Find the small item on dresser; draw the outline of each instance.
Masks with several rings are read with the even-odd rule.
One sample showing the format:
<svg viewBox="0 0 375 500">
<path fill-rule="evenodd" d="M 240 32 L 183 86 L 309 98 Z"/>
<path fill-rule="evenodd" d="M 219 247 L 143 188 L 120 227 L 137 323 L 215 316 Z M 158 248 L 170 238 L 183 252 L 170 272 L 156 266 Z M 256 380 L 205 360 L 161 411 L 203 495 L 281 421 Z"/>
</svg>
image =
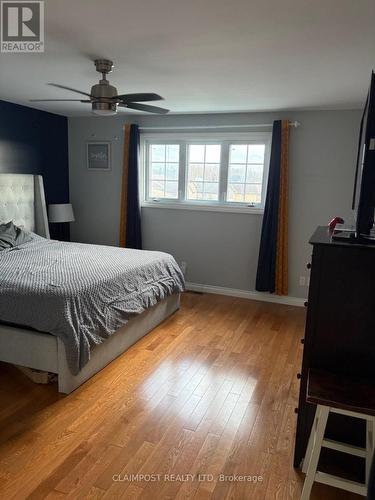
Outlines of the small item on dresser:
<svg viewBox="0 0 375 500">
<path fill-rule="evenodd" d="M 328 226 L 330 231 L 333 232 L 335 229 L 337 224 L 344 224 L 344 219 L 343 219 L 340 217 L 336 216 L 330 221 Z"/>
</svg>

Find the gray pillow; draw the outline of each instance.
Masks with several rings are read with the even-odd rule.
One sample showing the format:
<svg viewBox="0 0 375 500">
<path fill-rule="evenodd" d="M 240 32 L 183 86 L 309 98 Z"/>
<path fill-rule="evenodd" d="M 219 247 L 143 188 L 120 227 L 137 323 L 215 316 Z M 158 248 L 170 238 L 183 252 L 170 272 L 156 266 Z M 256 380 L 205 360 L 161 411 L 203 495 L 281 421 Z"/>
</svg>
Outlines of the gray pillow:
<svg viewBox="0 0 375 500">
<path fill-rule="evenodd" d="M 5 224 L 0 224 L 0 249 L 5 249 L 14 246 L 14 244 L 16 236 L 16 225 L 15 227 L 12 221 L 9 222 Z"/>
<path fill-rule="evenodd" d="M 9 248 L 17 246 L 32 240 L 32 237 L 30 233 L 14 225 L 12 221 L 5 224 L 0 224 L 0 251 Z"/>
</svg>

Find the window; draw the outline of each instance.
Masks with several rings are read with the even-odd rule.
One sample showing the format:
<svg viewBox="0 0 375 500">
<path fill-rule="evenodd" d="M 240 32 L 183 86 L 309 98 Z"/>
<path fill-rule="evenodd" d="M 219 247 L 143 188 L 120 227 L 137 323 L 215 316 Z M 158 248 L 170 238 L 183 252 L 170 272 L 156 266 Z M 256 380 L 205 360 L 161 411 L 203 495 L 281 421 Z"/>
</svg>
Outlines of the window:
<svg viewBox="0 0 375 500">
<path fill-rule="evenodd" d="M 238 211 L 262 211 L 264 207 L 268 170 L 271 134 L 267 133 L 193 134 L 187 135 L 177 133 L 173 134 L 146 135 L 142 137 L 143 171 L 143 205 L 181 208 Z"/>
<path fill-rule="evenodd" d="M 220 165 L 221 144 L 188 144 L 188 165 L 187 172 L 188 172 L 186 200 L 212 200 L 219 201 L 219 195 Z"/>
<path fill-rule="evenodd" d="M 237 144 L 230 146 L 228 180 L 227 201 L 232 202 L 239 202 L 246 203 L 261 204 L 262 200 L 262 188 L 264 168 L 265 144 Z"/>
<path fill-rule="evenodd" d="M 151 197 L 155 198 L 178 199 L 179 162 L 179 144 L 152 144 L 150 147 L 150 174 L 149 176 L 150 184 L 149 188 Z"/>
</svg>

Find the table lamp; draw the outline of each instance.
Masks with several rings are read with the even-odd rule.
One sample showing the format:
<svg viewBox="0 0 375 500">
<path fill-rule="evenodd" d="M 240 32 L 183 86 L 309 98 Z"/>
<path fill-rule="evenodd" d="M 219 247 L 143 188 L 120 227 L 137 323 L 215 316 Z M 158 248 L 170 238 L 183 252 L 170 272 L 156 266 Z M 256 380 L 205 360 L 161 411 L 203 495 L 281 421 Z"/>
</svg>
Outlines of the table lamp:
<svg viewBox="0 0 375 500">
<path fill-rule="evenodd" d="M 50 204 L 48 207 L 48 216 L 49 222 L 60 226 L 57 230 L 52 232 L 56 235 L 56 239 L 64 240 L 69 242 L 70 236 L 69 226 L 65 226 L 65 223 L 74 222 L 75 220 L 72 204 L 67 203 L 65 204 Z"/>
</svg>

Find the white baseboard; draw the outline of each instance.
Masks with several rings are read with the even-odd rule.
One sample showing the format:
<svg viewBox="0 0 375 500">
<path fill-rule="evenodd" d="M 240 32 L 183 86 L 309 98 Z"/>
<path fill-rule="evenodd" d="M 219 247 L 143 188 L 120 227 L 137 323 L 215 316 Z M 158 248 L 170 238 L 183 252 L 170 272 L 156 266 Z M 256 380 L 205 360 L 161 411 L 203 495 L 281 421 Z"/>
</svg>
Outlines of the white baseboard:
<svg viewBox="0 0 375 500">
<path fill-rule="evenodd" d="M 307 299 L 288 296 L 281 296 L 273 294 L 254 291 L 250 291 L 214 286 L 194 283 L 186 282 L 186 290 L 198 292 L 231 296 L 249 299 L 253 300 L 277 303 L 302 307 Z"/>
</svg>

